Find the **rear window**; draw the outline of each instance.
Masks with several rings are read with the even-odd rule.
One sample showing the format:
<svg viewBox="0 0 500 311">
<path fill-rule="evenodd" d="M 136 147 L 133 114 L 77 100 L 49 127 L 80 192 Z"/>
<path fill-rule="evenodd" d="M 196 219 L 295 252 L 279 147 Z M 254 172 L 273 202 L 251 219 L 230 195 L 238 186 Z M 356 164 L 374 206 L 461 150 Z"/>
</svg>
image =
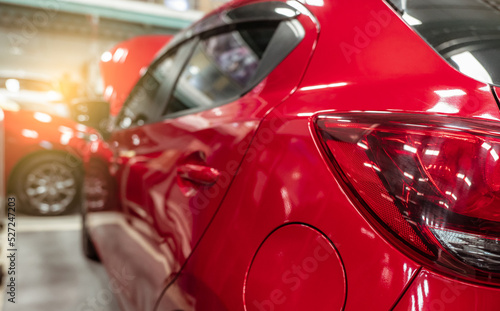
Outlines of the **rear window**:
<svg viewBox="0 0 500 311">
<path fill-rule="evenodd" d="M 483 82 L 500 85 L 500 2 L 487 0 L 388 0 L 400 13 L 405 21 L 411 26 L 444 58 L 454 67 L 465 74 Z"/>
<path fill-rule="evenodd" d="M 184 110 L 199 107 L 210 107 L 241 95 L 250 84 L 256 73 L 264 53 L 276 30 L 277 27 L 260 28 L 239 30 L 214 36 L 201 41 L 196 48 L 194 53 L 179 79 L 172 100 L 168 105 L 166 114 L 171 114 Z"/>
</svg>

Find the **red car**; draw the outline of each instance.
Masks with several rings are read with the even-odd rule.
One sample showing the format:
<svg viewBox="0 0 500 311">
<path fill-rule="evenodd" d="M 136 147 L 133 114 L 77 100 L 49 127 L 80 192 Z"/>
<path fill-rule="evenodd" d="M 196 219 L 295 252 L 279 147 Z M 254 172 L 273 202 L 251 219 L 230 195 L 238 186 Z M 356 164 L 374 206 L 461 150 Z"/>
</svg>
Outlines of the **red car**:
<svg viewBox="0 0 500 311">
<path fill-rule="evenodd" d="M 49 92 L 49 83 L 40 80 L 22 78 L 0 79 L 7 87 L 0 95 L 0 108 L 3 108 L 5 116 L 5 180 L 8 193 L 15 195 L 19 201 L 19 210 L 28 214 L 50 216 L 70 213 L 80 206 L 82 182 L 81 152 L 89 141 L 96 140 L 99 136 L 96 130 L 68 119 L 69 111 L 60 109 L 60 105 L 51 101 L 51 96 L 59 100 L 58 93 Z M 108 81 L 119 79 L 126 75 L 130 78 L 121 83 L 117 89 L 108 94 L 108 100 L 113 105 L 110 110 L 109 103 L 98 101 L 85 100 L 77 105 L 84 108 L 86 118 L 81 120 L 97 128 L 104 128 L 100 124 L 106 109 L 112 112 L 119 111 L 124 100 L 116 94 L 128 93 L 140 77 L 139 73 L 141 68 L 148 65 L 157 49 L 165 45 L 173 36 L 166 35 L 159 36 L 143 36 L 125 42 L 111 51 L 111 59 L 107 60 L 107 54 L 103 54 L 103 68 L 112 73 L 104 78 Z M 128 55 L 127 49 L 139 48 L 145 44 L 154 50 L 151 55 L 145 50 L 139 55 Z M 17 83 L 17 88 L 14 93 L 8 87 L 13 81 Z M 116 70 L 117 62 L 125 71 Z M 74 119 L 79 119 L 75 114 Z"/>
<path fill-rule="evenodd" d="M 500 310 L 500 115 L 499 102 L 500 68 L 497 60 L 500 50 L 500 21 L 497 3 L 471 0 L 429 1 L 338 0 L 272 1 L 247 0 L 229 3 L 175 37 L 158 55 L 125 101 L 109 140 L 90 143 L 85 158 L 84 250 L 88 256 L 101 259 L 110 274 L 112 287 L 124 310 L 232 310 L 241 311 L 310 310 Z"/>
<path fill-rule="evenodd" d="M 17 206 L 19 211 L 29 214 L 50 216 L 68 213 L 75 210 L 81 200 L 82 172 L 81 151 L 89 141 L 98 139 L 98 133 L 85 126 L 70 120 L 41 112 L 37 112 L 17 109 L 15 103 L 0 98 L 0 107 L 3 111 L 4 120 L 3 124 L 5 152 L 5 166 L 4 177 L 7 193 L 15 196 L 18 200 Z"/>
</svg>

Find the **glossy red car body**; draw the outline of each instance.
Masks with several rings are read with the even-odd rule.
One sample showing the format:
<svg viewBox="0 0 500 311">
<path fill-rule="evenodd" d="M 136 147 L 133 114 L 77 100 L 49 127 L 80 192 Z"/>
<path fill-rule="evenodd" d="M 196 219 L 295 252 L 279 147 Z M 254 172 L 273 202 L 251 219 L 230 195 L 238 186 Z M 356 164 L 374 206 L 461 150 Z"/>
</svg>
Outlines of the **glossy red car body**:
<svg viewBox="0 0 500 311">
<path fill-rule="evenodd" d="M 408 250 L 362 210 L 334 169 L 317 136 L 314 123 L 318 115 L 365 112 L 370 113 L 436 114 L 433 109 L 444 103 L 448 110 L 439 113 L 474 120 L 500 120 L 499 107 L 490 87 L 455 70 L 417 35 L 388 4 L 380 0 L 328 1 L 307 1 L 298 17 L 305 33 L 300 43 L 273 71 L 243 97 L 224 105 L 148 124 L 114 131 L 110 140 L 92 143 L 85 158 L 88 184 L 86 217 L 94 244 L 116 287 L 115 292 L 124 310 L 418 310 L 499 310 L 500 290 L 497 281 L 481 282 L 440 268 Z M 214 14 L 257 2 L 240 1 L 228 4 Z M 462 90 L 463 96 L 439 97 L 438 90 Z M 358 42 L 360 30 L 365 33 L 363 45 Z"/>
</svg>

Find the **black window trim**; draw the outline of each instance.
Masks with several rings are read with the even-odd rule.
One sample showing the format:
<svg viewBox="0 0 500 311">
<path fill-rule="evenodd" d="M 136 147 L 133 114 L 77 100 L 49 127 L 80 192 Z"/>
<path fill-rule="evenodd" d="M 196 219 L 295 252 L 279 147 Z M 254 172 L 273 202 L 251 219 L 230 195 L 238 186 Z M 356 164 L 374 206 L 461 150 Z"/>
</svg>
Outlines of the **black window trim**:
<svg viewBox="0 0 500 311">
<path fill-rule="evenodd" d="M 241 95 L 209 107 L 204 107 L 188 109 L 167 115 L 163 115 L 167 105 L 170 101 L 181 74 L 193 54 L 196 44 L 192 46 L 190 52 L 186 54 L 182 61 L 182 67 L 179 72 L 176 69 L 176 78 L 175 82 L 169 89 L 168 100 L 162 105 L 158 106 L 156 111 L 159 116 L 159 118 L 144 123 L 144 125 L 160 122 L 164 120 L 175 118 L 208 110 L 227 104 L 244 96 L 256 86 L 270 73 L 295 49 L 305 36 L 305 31 L 302 25 L 297 19 L 302 13 L 295 8 L 284 2 L 276 1 L 271 2 L 264 2 L 274 13 L 276 8 L 285 6 L 294 10 L 296 14 L 288 17 L 277 13 L 274 19 L 264 16 L 256 15 L 243 19 L 225 19 L 224 22 L 215 23 L 210 20 L 211 16 L 188 28 L 177 35 L 161 50 L 160 55 L 148 68 L 148 72 L 155 68 L 162 61 L 180 48 L 189 41 L 196 41 L 220 34 L 229 32 L 240 29 L 273 24 L 278 24 L 276 31 L 276 35 L 284 22 L 301 30 L 301 37 L 297 39 L 289 38 L 281 41 L 284 46 L 275 45 L 274 42 L 278 36 L 274 36 L 268 46 L 275 49 L 274 53 L 280 52 L 283 56 L 269 69 L 264 77 L 257 78 L 261 72 L 259 72 Z M 134 128 L 138 126 L 133 124 L 127 127 L 121 127 L 120 124 L 126 107 L 133 95 L 135 95 L 136 87 L 142 83 L 146 75 L 145 73 L 139 80 L 132 91 L 127 98 L 114 123 L 112 131 L 119 131 Z M 256 3 L 218 13 L 213 15 L 222 14 L 226 16 L 235 10 L 244 9 L 250 9 Z M 283 54 L 283 47 L 287 47 L 290 50 Z M 266 50 L 262 59 L 263 61 L 268 51 Z M 292 0 L 301 6 L 299 2 Z"/>
<path fill-rule="evenodd" d="M 244 6 L 230 9 L 220 12 L 216 12 L 213 14 L 208 16 L 184 30 L 173 38 L 171 42 L 167 45 L 166 50 L 179 44 L 192 37 L 197 36 L 215 29 L 231 25 L 243 24 L 250 22 L 281 21 L 296 19 L 302 13 L 294 7 L 284 2 L 277 1 L 253 3 Z M 285 8 L 293 11 L 296 15 L 288 16 L 277 13 L 276 9 Z M 265 12 L 269 14 L 259 15 L 259 11 L 254 9 L 260 6 L 266 7 Z M 245 17 L 237 17 L 239 11 L 244 11 L 249 15 Z M 300 6 L 303 6 L 298 1 L 292 0 Z"/>
<path fill-rule="evenodd" d="M 187 65 L 189 60 L 185 62 L 183 68 L 179 74 L 171 91 L 168 101 L 164 105 L 160 120 L 155 121 L 159 122 L 209 110 L 231 103 L 243 97 L 258 85 L 264 79 L 295 49 L 305 36 L 305 31 L 301 23 L 296 20 L 282 21 L 277 22 L 277 26 L 276 31 L 267 48 L 262 58 L 262 61 L 258 68 L 256 73 L 249 84 L 241 94 L 207 107 L 200 107 L 188 109 L 169 114 L 165 114 L 169 103 L 172 99 L 177 84 L 183 71 Z M 198 36 L 203 39 L 241 29 L 254 29 L 257 27 L 264 27 L 262 22 L 248 22 L 231 26 L 236 27 L 222 27 L 218 29 L 210 30 Z M 292 27 L 301 30 L 300 37 L 290 36 L 293 32 L 286 34 L 284 32 Z M 276 22 L 270 22 L 267 26 L 274 23 L 276 26 Z M 195 49 L 191 53 L 190 59 Z"/>
</svg>

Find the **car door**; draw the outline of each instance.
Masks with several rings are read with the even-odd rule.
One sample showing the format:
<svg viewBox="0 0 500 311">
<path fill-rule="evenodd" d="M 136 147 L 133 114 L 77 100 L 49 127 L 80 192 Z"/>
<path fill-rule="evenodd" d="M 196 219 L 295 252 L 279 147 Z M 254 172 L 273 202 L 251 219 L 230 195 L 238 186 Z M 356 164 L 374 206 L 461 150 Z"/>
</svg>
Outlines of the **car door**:
<svg viewBox="0 0 500 311">
<path fill-rule="evenodd" d="M 245 21 L 207 27 L 181 40 L 175 40 L 162 62 L 154 64 L 142 82 L 147 85 L 147 75 L 156 76 L 157 71 L 165 71 L 164 82 L 153 81 L 154 96 L 148 93 L 143 97 L 132 95 L 118 119 L 120 129 L 113 136 L 116 158 L 115 164 L 121 205 L 126 221 L 120 238 L 119 257 L 127 259 L 135 278 L 126 298 L 137 307 L 149 309 L 173 276 L 180 270 L 215 214 L 232 180 L 261 120 L 271 108 L 290 94 L 303 70 L 294 73 L 297 79 L 275 84 L 270 101 L 263 100 L 260 95 L 267 89 L 266 77 L 303 39 L 304 31 L 299 22 L 291 20 L 289 15 L 280 15 L 275 20 L 251 22 L 246 14 Z M 137 102 L 141 109 L 132 109 Z"/>
<path fill-rule="evenodd" d="M 159 140 L 164 138 L 148 135 L 148 124 L 156 122 L 161 119 L 161 112 L 164 105 L 159 105 L 167 100 L 165 91 L 172 88 L 176 78 L 192 49 L 194 41 L 189 40 L 174 49 L 170 50 L 153 63 L 134 88 L 125 103 L 118 117 L 118 121 L 107 143 L 111 157 L 109 161 L 109 172 L 113 181 L 117 203 L 112 206 L 107 206 L 94 217 L 89 217 L 89 222 L 94 224 L 93 234 L 96 246 L 113 280 L 118 280 L 121 289 L 116 293 L 126 310 L 136 310 L 140 305 L 151 309 L 165 278 L 164 274 L 159 275 L 156 271 L 165 271 L 164 267 L 172 266 L 167 259 L 158 256 L 161 239 L 155 230 L 150 206 L 146 202 L 146 191 L 143 181 L 148 171 L 146 163 L 156 155 L 149 150 L 158 149 Z"/>
</svg>

